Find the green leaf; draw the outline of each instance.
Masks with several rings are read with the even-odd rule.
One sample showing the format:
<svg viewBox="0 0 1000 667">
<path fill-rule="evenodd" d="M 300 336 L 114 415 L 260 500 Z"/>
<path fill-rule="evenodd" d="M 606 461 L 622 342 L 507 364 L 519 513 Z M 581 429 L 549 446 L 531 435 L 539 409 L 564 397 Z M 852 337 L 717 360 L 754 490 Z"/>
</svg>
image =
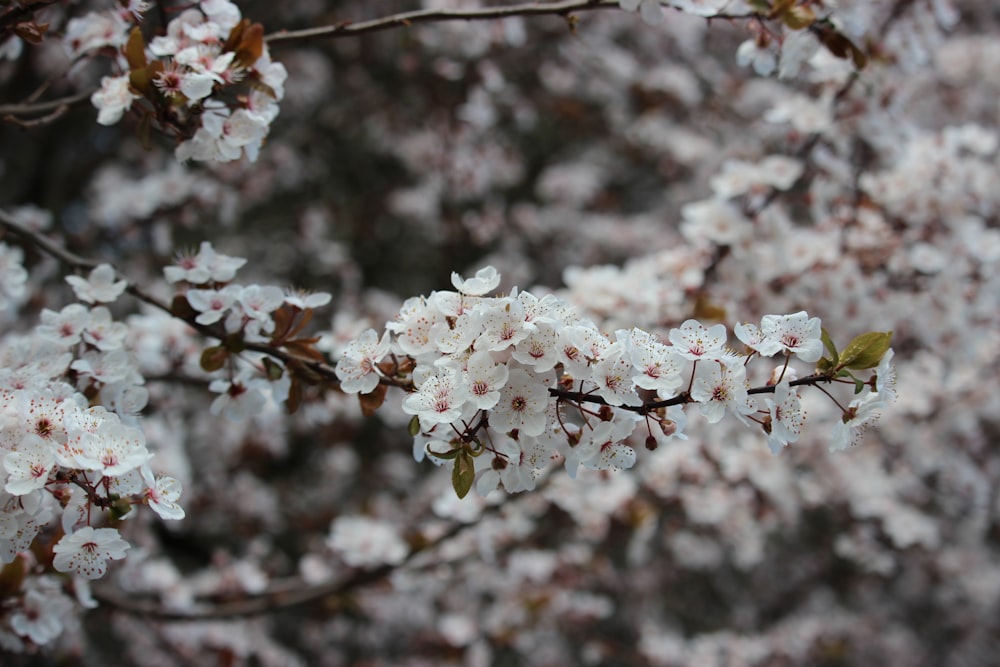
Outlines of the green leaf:
<svg viewBox="0 0 1000 667">
<path fill-rule="evenodd" d="M 416 437 L 420 432 L 420 423 L 418 418 L 415 414 L 411 419 L 408 425 L 408 432 L 411 437 Z"/>
<path fill-rule="evenodd" d="M 816 16 L 812 9 L 806 6 L 791 7 L 781 15 L 781 21 L 789 28 L 793 30 L 800 30 L 808 27 L 816 22 Z"/>
<path fill-rule="evenodd" d="M 144 70 L 147 65 L 147 61 L 145 53 L 145 42 L 140 28 L 136 27 L 131 31 L 125 47 L 125 54 L 130 70 Z"/>
<path fill-rule="evenodd" d="M 822 374 L 826 374 L 832 371 L 835 367 L 835 362 L 830 359 L 826 357 L 822 357 L 824 358 L 819 359 L 816 367 L 817 373 Z"/>
<path fill-rule="evenodd" d="M 436 458 L 445 460 L 452 459 L 456 459 L 463 450 L 461 447 L 452 449 L 445 452 L 438 452 L 428 447 L 427 452 Z"/>
<path fill-rule="evenodd" d="M 460 499 L 465 497 L 471 489 L 475 475 L 475 468 L 473 458 L 466 450 L 462 450 L 455 459 L 455 463 L 453 468 L 452 481 L 455 492 Z"/>
<path fill-rule="evenodd" d="M 228 349 L 220 345 L 206 348 L 201 355 L 200 362 L 201 368 L 207 372 L 211 372 L 222 369 L 229 355 Z"/>
<path fill-rule="evenodd" d="M 265 357 L 262 361 L 268 380 L 273 382 L 281 379 L 284 373 L 284 368 L 272 359 L 267 357 Z"/>
<path fill-rule="evenodd" d="M 859 370 L 876 367 L 890 346 L 891 342 L 892 332 L 868 332 L 855 337 L 842 352 L 838 367 Z"/>
<path fill-rule="evenodd" d="M 825 348 L 831 353 L 833 367 L 839 363 L 839 354 L 833 341 L 828 332 L 825 328 L 821 328 L 821 339 Z"/>
</svg>

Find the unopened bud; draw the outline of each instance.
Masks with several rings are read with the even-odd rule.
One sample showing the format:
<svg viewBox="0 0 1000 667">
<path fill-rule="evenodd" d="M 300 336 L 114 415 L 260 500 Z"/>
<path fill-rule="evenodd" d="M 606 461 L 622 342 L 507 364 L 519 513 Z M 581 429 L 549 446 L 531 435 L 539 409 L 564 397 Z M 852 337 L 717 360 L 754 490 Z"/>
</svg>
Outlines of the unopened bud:
<svg viewBox="0 0 1000 667">
<path fill-rule="evenodd" d="M 651 451 L 655 451 L 658 447 L 658 443 L 655 438 L 651 434 L 646 437 L 645 442 L 645 446 L 647 450 Z"/>
</svg>

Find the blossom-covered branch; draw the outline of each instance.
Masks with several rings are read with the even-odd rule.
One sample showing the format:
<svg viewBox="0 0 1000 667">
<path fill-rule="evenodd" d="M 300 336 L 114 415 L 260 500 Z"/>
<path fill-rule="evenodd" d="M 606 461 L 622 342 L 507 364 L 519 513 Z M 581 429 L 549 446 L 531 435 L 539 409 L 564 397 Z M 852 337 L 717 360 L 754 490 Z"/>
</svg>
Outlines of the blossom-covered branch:
<svg viewBox="0 0 1000 667">
<path fill-rule="evenodd" d="M 508 295 L 488 296 L 501 283 L 497 271 L 489 266 L 467 280 L 453 273 L 453 290 L 409 299 L 381 336 L 370 328 L 345 348 L 336 368 L 344 392 L 360 393 L 369 410 L 378 407 L 386 394 L 385 379 L 414 385 L 401 408 L 413 416 L 410 425 L 417 460 L 453 461 L 453 486 L 461 498 L 475 485 L 482 495 L 501 487 L 509 492 L 528 491 L 553 458 L 562 459 L 571 477 L 580 465 L 599 470 L 630 468 L 637 454 L 626 442 L 636 432 L 650 450 L 684 436 L 683 404 L 696 403 L 707 422 L 715 424 L 728 414 L 764 433 L 774 454 L 798 440 L 805 420 L 797 388 L 835 382 L 850 384 L 860 396 L 841 408 L 842 418 L 832 431 L 830 451 L 842 450 L 855 442 L 860 428 L 871 422 L 894 395 L 890 333 L 873 332 L 857 337 L 840 352 L 818 321 L 803 312 L 783 316 L 768 315 L 758 324 L 737 324 L 733 332 L 748 352 L 730 349 L 725 325 L 706 326 L 691 318 L 669 333 L 669 345 L 640 328 L 621 329 L 608 336 L 568 305 L 549 295 L 541 297 L 514 289 Z M 750 388 L 749 362 L 777 355 L 785 361 L 771 369 L 766 386 Z M 816 365 L 817 373 L 800 379 L 789 363 L 794 358 Z M 485 453 L 492 462 L 486 470 L 475 462 Z M 855 372 L 876 368 L 871 378 L 860 379 Z M 774 396 L 757 402 L 753 397 L 767 394 Z M 601 405 L 597 412 L 584 405 Z"/>
</svg>

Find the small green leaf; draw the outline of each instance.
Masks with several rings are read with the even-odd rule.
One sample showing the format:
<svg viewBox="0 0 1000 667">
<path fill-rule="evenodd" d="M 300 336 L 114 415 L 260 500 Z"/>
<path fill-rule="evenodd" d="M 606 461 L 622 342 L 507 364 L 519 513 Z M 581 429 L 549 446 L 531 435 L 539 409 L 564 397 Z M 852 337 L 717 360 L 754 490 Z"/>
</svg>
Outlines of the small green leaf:
<svg viewBox="0 0 1000 667">
<path fill-rule="evenodd" d="M 456 459 L 463 450 L 462 448 L 457 448 L 451 449 L 445 452 L 438 452 L 428 447 L 427 452 L 436 458 L 445 460 Z"/>
<path fill-rule="evenodd" d="M 876 367 L 890 346 L 891 342 L 892 332 L 868 332 L 858 336 L 848 344 L 841 355 L 838 367 L 859 370 Z"/>
<path fill-rule="evenodd" d="M 228 349 L 220 345 L 206 348 L 201 355 L 200 362 L 201 368 L 207 372 L 211 372 L 219 370 L 224 366 L 229 355 Z"/>
<path fill-rule="evenodd" d="M 791 7 L 783 13 L 781 20 L 787 27 L 793 30 L 800 30 L 808 27 L 816 22 L 816 16 L 811 8 L 804 6 Z"/>
<path fill-rule="evenodd" d="M 835 362 L 830 359 L 826 357 L 824 357 L 818 360 L 816 368 L 818 374 L 825 374 L 831 372 L 835 366 Z"/>
<path fill-rule="evenodd" d="M 465 497 L 471 489 L 475 475 L 475 466 L 472 456 L 465 450 L 461 450 L 455 460 L 452 477 L 452 481 L 455 492 L 460 499 Z"/>
<path fill-rule="evenodd" d="M 140 28 L 136 27 L 131 31 L 125 47 L 125 54 L 130 70 L 142 70 L 146 68 L 147 62 L 145 51 L 145 42 Z"/>
<path fill-rule="evenodd" d="M 833 367 L 839 363 L 839 354 L 833 341 L 828 332 L 825 328 L 821 328 L 821 339 L 825 348 L 831 353 Z"/>
<path fill-rule="evenodd" d="M 409 422 L 408 427 L 408 432 L 411 437 L 416 437 L 420 432 L 420 423 L 418 418 L 415 414 Z"/>
<path fill-rule="evenodd" d="M 267 357 L 265 357 L 262 361 L 268 380 L 273 382 L 281 379 L 284 373 L 284 368 L 272 359 Z"/>
</svg>

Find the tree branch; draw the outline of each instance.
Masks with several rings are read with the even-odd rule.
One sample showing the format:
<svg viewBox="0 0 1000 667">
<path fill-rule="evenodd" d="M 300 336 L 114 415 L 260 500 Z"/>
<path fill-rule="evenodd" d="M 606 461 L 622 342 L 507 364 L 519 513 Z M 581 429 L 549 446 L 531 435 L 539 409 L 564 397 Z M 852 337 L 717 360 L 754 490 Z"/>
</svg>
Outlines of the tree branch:
<svg viewBox="0 0 1000 667">
<path fill-rule="evenodd" d="M 3 211 L 0 211 L 0 227 L 20 238 L 25 242 L 52 256 L 68 267 L 81 270 L 91 270 L 99 266 L 99 262 L 76 255 L 44 236 L 23 226 Z M 211 326 L 198 323 L 194 317 L 184 317 L 175 313 L 169 304 L 159 299 L 136 285 L 117 270 L 118 277 L 127 281 L 126 293 L 187 324 L 203 336 L 223 341 L 230 336 L 220 325 Z M 281 361 L 287 366 L 291 363 L 299 364 L 307 367 L 325 380 L 340 385 L 333 366 L 294 355 L 265 343 L 243 342 L 242 349 L 263 353 Z"/>
<path fill-rule="evenodd" d="M 567 17 L 570 13 L 606 9 L 621 9 L 618 0 L 563 0 L 544 4 L 532 3 L 506 6 L 459 10 L 430 9 L 407 12 L 361 22 L 343 22 L 331 25 L 294 31 L 281 31 L 266 36 L 265 41 L 271 46 L 280 46 L 305 42 L 321 39 L 354 36 L 404 27 L 420 23 L 460 21 L 494 20 L 518 16 L 532 16 L 553 15 Z"/>
<path fill-rule="evenodd" d="M 519 16 L 560 16 L 567 18 L 575 12 L 602 10 L 620 10 L 619 0 L 560 0 L 544 4 L 535 3 L 461 10 L 445 10 L 435 9 L 411 11 L 360 22 L 342 22 L 330 25 L 293 31 L 280 30 L 263 37 L 269 46 L 278 47 L 305 43 L 325 39 L 343 38 L 407 27 L 415 24 L 457 21 L 476 21 L 495 20 Z M 64 106 L 73 107 L 88 99 L 96 91 L 95 87 L 67 97 L 35 104 L 18 104 L 0 105 L 0 116 L 7 120 L 14 118 L 49 113 Z M 716 19 L 746 19 L 759 15 L 751 13 L 743 15 L 717 15 L 710 18 Z"/>
<path fill-rule="evenodd" d="M 638 406 L 621 405 L 612 407 L 622 410 L 645 414 L 653 410 L 695 402 L 687 391 L 668 399 L 648 402 Z M 599 405 L 610 406 L 605 399 L 597 395 L 554 388 L 549 388 L 550 396 L 578 403 L 591 403 Z M 789 382 L 789 386 L 811 386 L 832 381 L 832 376 L 824 374 L 814 374 L 809 376 Z M 775 393 L 775 385 L 766 385 L 747 389 L 748 395 Z"/>
</svg>

